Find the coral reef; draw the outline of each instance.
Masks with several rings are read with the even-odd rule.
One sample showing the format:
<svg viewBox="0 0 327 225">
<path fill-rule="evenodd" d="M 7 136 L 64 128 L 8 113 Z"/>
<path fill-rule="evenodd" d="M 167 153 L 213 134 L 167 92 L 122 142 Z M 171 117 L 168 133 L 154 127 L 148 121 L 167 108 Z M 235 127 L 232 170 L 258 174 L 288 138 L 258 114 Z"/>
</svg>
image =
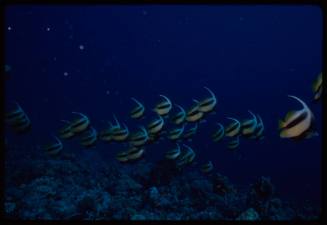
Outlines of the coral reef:
<svg viewBox="0 0 327 225">
<path fill-rule="evenodd" d="M 179 170 L 167 160 L 163 160 L 156 163 L 148 163 L 144 159 L 129 165 L 121 164 L 117 162 L 107 163 L 97 169 L 91 168 L 91 164 L 86 164 L 79 160 L 72 154 L 67 154 L 54 159 L 47 158 L 31 160 L 10 161 L 6 163 L 5 216 L 9 219 L 76 220 L 252 220 L 294 220 L 317 219 L 320 211 L 315 210 L 309 206 L 305 209 L 294 209 L 275 195 L 275 188 L 268 177 L 259 177 L 257 181 L 244 190 L 236 188 L 226 176 L 219 173 L 204 175 L 194 168 Z M 19 163 L 20 167 L 14 166 Z"/>
</svg>

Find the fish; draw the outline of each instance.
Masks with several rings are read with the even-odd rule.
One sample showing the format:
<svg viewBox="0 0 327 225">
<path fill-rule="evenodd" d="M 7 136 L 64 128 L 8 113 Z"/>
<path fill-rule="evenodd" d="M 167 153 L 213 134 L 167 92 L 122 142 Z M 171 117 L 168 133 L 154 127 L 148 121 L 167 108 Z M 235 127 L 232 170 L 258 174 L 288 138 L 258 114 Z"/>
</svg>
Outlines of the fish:
<svg viewBox="0 0 327 225">
<path fill-rule="evenodd" d="M 258 122 L 256 117 L 249 109 L 248 111 L 252 117 L 251 119 L 246 119 L 246 120 L 242 122 L 241 127 L 241 131 L 243 136 L 246 137 L 250 137 L 254 134 L 257 127 Z"/>
<path fill-rule="evenodd" d="M 314 116 L 312 112 L 305 102 L 301 100 L 301 99 L 297 97 L 292 95 L 287 96 L 296 100 L 302 105 L 302 109 L 288 112 L 284 120 L 279 120 L 280 137 L 283 138 L 299 139 L 307 137 L 313 129 L 314 127 Z"/>
<path fill-rule="evenodd" d="M 233 137 L 239 134 L 241 130 L 241 123 L 236 119 L 231 117 L 227 117 L 227 119 L 233 120 L 235 122 L 233 122 L 228 126 L 227 127 L 225 130 L 225 136 L 232 137 Z"/>
<path fill-rule="evenodd" d="M 177 148 L 175 148 L 166 152 L 165 157 L 166 159 L 170 159 L 173 160 L 177 158 L 181 153 L 181 149 L 179 144 L 177 143 L 176 142 Z"/>
<path fill-rule="evenodd" d="M 15 109 L 14 109 L 9 112 L 5 114 L 5 121 L 10 125 L 15 124 L 16 121 L 20 121 L 20 120 L 24 119 L 25 115 L 26 115 L 22 108 L 20 106 L 17 102 L 14 102 L 15 106 Z"/>
<path fill-rule="evenodd" d="M 183 145 L 186 149 L 183 155 L 180 155 L 177 159 L 178 161 L 176 162 L 177 166 L 178 167 L 185 166 L 183 165 L 189 164 L 193 161 L 196 155 L 192 148 L 187 145 L 183 144 Z"/>
<path fill-rule="evenodd" d="M 97 140 L 97 131 L 92 127 L 90 127 L 88 131 L 87 129 L 82 135 L 80 142 L 81 145 L 87 148 L 91 147 L 95 145 Z"/>
<path fill-rule="evenodd" d="M 313 83 L 312 88 L 312 89 L 314 93 L 314 101 L 319 101 L 317 100 L 321 99 L 322 91 L 322 72 L 321 72 Z"/>
<path fill-rule="evenodd" d="M 142 103 L 141 103 L 136 99 L 134 97 L 130 98 L 138 105 L 134 107 L 130 112 L 130 117 L 134 119 L 139 119 L 143 117 L 145 110 L 145 108 Z"/>
<path fill-rule="evenodd" d="M 195 127 L 193 127 L 188 130 L 184 132 L 183 138 L 185 139 L 189 139 L 196 134 L 198 128 L 198 124 L 196 122 L 194 126 Z"/>
<path fill-rule="evenodd" d="M 257 117 L 259 121 L 255 130 L 253 138 L 257 139 L 258 140 L 262 140 L 264 137 L 263 130 L 264 132 L 264 125 L 262 119 L 260 115 L 257 115 Z"/>
<path fill-rule="evenodd" d="M 143 156 L 144 152 L 144 148 L 138 148 L 134 146 L 130 148 L 127 152 L 127 158 L 129 161 L 133 161 L 139 159 Z"/>
<path fill-rule="evenodd" d="M 55 137 L 57 136 L 52 135 L 56 141 L 57 142 L 51 143 L 50 143 L 46 145 L 43 146 L 44 151 L 49 155 L 55 155 L 59 154 L 62 150 L 63 149 L 63 145 L 59 138 Z"/>
<path fill-rule="evenodd" d="M 160 97 L 164 98 L 164 101 L 161 102 L 157 104 L 153 110 L 154 111 L 160 116 L 164 116 L 168 115 L 168 114 L 172 108 L 172 104 L 169 98 L 164 95 L 160 95 Z"/>
<path fill-rule="evenodd" d="M 183 123 L 185 121 L 186 117 L 186 113 L 184 109 L 179 105 L 177 104 L 174 105 L 179 108 L 179 112 L 174 115 L 171 119 L 171 120 L 174 124 L 179 125 Z"/>
<path fill-rule="evenodd" d="M 227 147 L 229 149 L 234 149 L 238 147 L 239 145 L 239 136 L 238 136 L 232 140 L 228 142 Z"/>
<path fill-rule="evenodd" d="M 212 138 L 214 142 L 218 142 L 224 137 L 225 133 L 225 131 L 223 125 L 221 123 L 217 123 L 218 127 L 218 130 L 217 131 L 213 133 Z"/>
<path fill-rule="evenodd" d="M 156 134 L 161 131 L 164 125 L 164 120 L 159 114 L 159 118 L 152 121 L 150 123 L 147 128 L 148 129 L 148 133 L 152 135 L 155 134 Z"/>
<path fill-rule="evenodd" d="M 119 133 L 120 130 L 122 130 L 121 126 L 115 115 L 114 113 L 113 115 L 115 122 L 115 124 L 111 123 L 112 122 L 107 122 L 109 126 L 110 127 L 100 132 L 99 136 L 100 140 L 101 140 L 109 142 L 113 140 L 113 133 Z"/>
<path fill-rule="evenodd" d="M 119 142 L 127 140 L 127 139 L 129 135 L 129 130 L 125 123 L 123 123 L 123 128 L 113 130 L 111 136 L 114 141 L 118 141 Z"/>
<path fill-rule="evenodd" d="M 145 145 L 149 139 L 149 136 L 147 131 L 142 125 L 140 128 L 140 131 L 136 132 L 131 135 L 130 140 L 131 145 L 137 147 Z"/>
<path fill-rule="evenodd" d="M 210 173 L 213 169 L 213 165 L 211 161 L 210 161 L 206 163 L 201 166 L 201 171 L 204 173 Z"/>
<path fill-rule="evenodd" d="M 204 114 L 203 112 L 199 111 L 199 102 L 196 100 L 192 100 L 196 103 L 187 111 L 186 120 L 188 122 L 196 122 L 203 118 Z"/>
<path fill-rule="evenodd" d="M 16 133 L 23 133 L 31 129 L 31 122 L 29 118 L 26 113 L 25 113 L 21 107 L 17 102 L 12 102 L 15 104 L 15 108 L 9 112 L 5 113 L 5 122 L 10 126 L 11 126 Z"/>
<path fill-rule="evenodd" d="M 116 159 L 121 162 L 127 162 L 128 160 L 128 155 L 127 151 L 120 151 L 122 152 L 118 152 L 116 155 Z"/>
<path fill-rule="evenodd" d="M 177 128 L 176 128 L 168 132 L 168 139 L 172 140 L 176 140 L 180 138 L 182 135 L 183 134 L 185 125 L 181 126 L 183 127 Z"/>
<path fill-rule="evenodd" d="M 72 138 L 75 134 L 72 131 L 70 122 L 66 120 L 61 120 L 61 122 L 65 123 L 65 126 L 61 127 L 63 128 L 60 128 L 58 132 L 59 138 L 64 139 L 68 139 Z"/>
<path fill-rule="evenodd" d="M 204 87 L 210 94 L 211 96 L 199 102 L 199 109 L 197 109 L 201 112 L 206 113 L 213 111 L 215 106 L 216 106 L 217 102 L 217 100 L 214 94 L 209 88 L 205 87 Z"/>
<path fill-rule="evenodd" d="M 76 114 L 80 116 L 80 117 L 75 119 L 71 124 L 71 128 L 72 132 L 76 133 L 80 133 L 87 129 L 90 123 L 89 118 L 85 115 L 81 113 L 77 112 L 73 112 L 71 113 Z"/>
</svg>

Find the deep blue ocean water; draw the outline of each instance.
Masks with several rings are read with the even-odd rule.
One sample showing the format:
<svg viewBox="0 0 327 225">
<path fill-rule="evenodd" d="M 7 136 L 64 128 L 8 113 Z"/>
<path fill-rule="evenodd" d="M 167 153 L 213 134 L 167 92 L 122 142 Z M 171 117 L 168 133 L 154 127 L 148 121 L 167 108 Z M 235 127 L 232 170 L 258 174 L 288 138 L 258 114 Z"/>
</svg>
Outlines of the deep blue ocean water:
<svg viewBox="0 0 327 225">
<path fill-rule="evenodd" d="M 186 142 L 195 149 L 197 162 L 201 163 L 212 159 L 215 170 L 229 177 L 232 182 L 243 185 L 253 182 L 258 176 L 269 176 L 276 187 L 276 190 L 282 198 L 300 204 L 309 201 L 319 206 L 321 195 L 321 102 L 312 103 L 313 94 L 311 88 L 313 82 L 322 70 L 322 13 L 320 8 L 315 6 L 268 6 L 242 5 L 238 6 L 170 5 L 107 6 L 103 5 L 68 6 L 31 6 L 7 6 L 5 13 L 5 63 L 11 66 L 11 71 L 5 83 L 7 106 L 11 100 L 18 101 L 32 121 L 32 130 L 24 135 L 14 135 L 9 128 L 5 133 L 7 140 L 23 146 L 38 146 L 49 140 L 62 124 L 59 120 L 72 118 L 71 111 L 82 112 L 88 115 L 94 128 L 102 129 L 105 121 L 113 121 L 113 113 L 133 131 L 141 124 L 145 125 L 155 116 L 151 110 L 160 99 L 159 94 L 167 95 L 172 101 L 188 109 L 193 103 L 192 99 L 202 99 L 209 94 L 203 87 L 207 85 L 215 94 L 218 101 L 215 115 L 208 115 L 206 122 L 199 124 L 199 131 L 191 142 Z M 262 116 L 265 127 L 265 137 L 262 141 L 242 140 L 236 154 L 228 151 L 224 142 L 214 144 L 210 137 L 218 122 L 228 124 L 226 117 L 249 118 L 248 109 Z M 305 101 L 315 115 L 319 137 L 297 141 L 281 139 L 278 132 L 278 120 L 283 118 L 288 111 L 301 108 L 300 104 L 286 95 L 294 95 Z M 64 151 L 73 152 L 86 160 L 92 159 L 94 163 L 115 161 L 115 152 L 123 149 L 124 145 L 99 142 L 94 149 L 86 150 L 74 141 L 64 141 Z M 159 144 L 148 145 L 145 157 L 146 161 L 155 161 L 162 158 L 166 150 L 174 146 L 170 141 L 164 141 Z M 134 105 L 130 97 L 134 97 L 145 104 L 147 117 L 141 122 L 136 122 L 130 118 L 128 113 Z M 40 149 L 38 154 L 45 154 Z"/>
</svg>

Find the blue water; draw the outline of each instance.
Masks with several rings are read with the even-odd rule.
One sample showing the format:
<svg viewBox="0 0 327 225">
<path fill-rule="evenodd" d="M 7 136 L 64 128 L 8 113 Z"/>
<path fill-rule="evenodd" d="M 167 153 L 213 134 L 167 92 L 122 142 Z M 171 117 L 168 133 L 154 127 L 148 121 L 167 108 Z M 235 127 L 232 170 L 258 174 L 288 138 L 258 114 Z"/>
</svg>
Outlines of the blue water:
<svg viewBox="0 0 327 225">
<path fill-rule="evenodd" d="M 215 94 L 218 101 L 215 115 L 208 115 L 206 122 L 199 125 L 199 132 L 189 144 L 195 149 L 197 162 L 201 163 L 212 159 L 216 171 L 228 176 L 232 182 L 242 185 L 250 183 L 260 176 L 270 176 L 281 198 L 300 204 L 308 200 L 319 206 L 321 195 L 321 102 L 312 103 L 313 94 L 311 88 L 312 83 L 322 70 L 322 10 L 315 6 L 257 6 L 253 5 L 227 6 L 182 5 L 94 6 L 49 6 L 7 6 L 5 14 L 5 38 L 6 44 L 5 61 L 11 68 L 10 76 L 5 84 L 7 101 L 15 100 L 21 105 L 32 121 L 33 127 L 28 134 L 17 136 L 8 129 L 5 134 L 9 142 L 15 142 L 22 146 L 36 146 L 45 142 L 62 124 L 59 120 L 72 118 L 71 111 L 83 112 L 88 115 L 93 126 L 99 130 L 105 127 L 104 121 L 112 121 L 114 113 L 120 121 L 125 121 L 132 131 L 142 124 L 146 125 L 155 115 L 151 110 L 160 99 L 159 95 L 163 94 L 187 109 L 193 104 L 192 99 L 201 99 L 209 95 L 203 87 L 207 85 Z M 236 155 L 228 151 L 224 142 L 214 143 L 209 137 L 216 127 L 216 123 L 228 124 L 227 116 L 244 119 L 249 117 L 248 109 L 262 116 L 265 127 L 265 139 L 260 142 L 242 139 Z M 307 103 L 315 115 L 319 137 L 297 141 L 281 139 L 278 132 L 278 120 L 283 118 L 287 112 L 302 107 L 295 100 L 288 98 L 288 94 L 297 96 Z M 96 160 L 107 162 L 114 161 L 116 151 L 124 149 L 124 145 L 99 142 L 93 150 L 85 150 L 74 141 L 64 141 L 65 151 L 73 151 L 82 158 L 92 157 Z M 148 145 L 145 157 L 147 161 L 156 161 L 163 157 L 166 150 L 175 146 L 167 140 L 158 145 Z M 144 103 L 147 115 L 144 121 L 136 122 L 129 118 L 129 112 L 134 105 L 130 97 L 134 97 Z"/>
</svg>

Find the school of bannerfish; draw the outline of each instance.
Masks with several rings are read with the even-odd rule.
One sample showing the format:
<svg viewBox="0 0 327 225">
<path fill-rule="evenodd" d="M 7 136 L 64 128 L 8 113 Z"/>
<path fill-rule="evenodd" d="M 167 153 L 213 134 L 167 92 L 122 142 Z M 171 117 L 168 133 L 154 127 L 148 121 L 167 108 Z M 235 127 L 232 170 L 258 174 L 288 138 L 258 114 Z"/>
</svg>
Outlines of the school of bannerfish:
<svg viewBox="0 0 327 225">
<path fill-rule="evenodd" d="M 43 146 L 44 151 L 50 155 L 58 155 L 63 149 L 63 145 L 62 140 L 66 140 L 78 137 L 80 145 L 89 148 L 95 146 L 98 140 L 106 142 L 118 142 L 123 143 L 127 150 L 116 153 L 116 159 L 122 163 L 126 163 L 140 159 L 144 156 L 146 146 L 150 144 L 166 138 L 175 143 L 176 147 L 165 152 L 164 157 L 168 160 L 173 160 L 176 164 L 177 168 L 181 168 L 194 162 L 196 154 L 194 149 L 190 146 L 182 142 L 186 140 L 192 140 L 198 131 L 199 124 L 204 121 L 206 116 L 214 112 L 217 104 L 217 100 L 215 94 L 207 87 L 203 87 L 208 91 L 210 96 L 202 100 L 197 100 L 193 99 L 193 105 L 186 111 L 180 104 L 173 104 L 169 98 L 164 95 L 160 95 L 161 100 L 152 110 L 156 115 L 150 123 L 146 125 L 140 125 L 136 131 L 130 132 L 127 125 L 118 121 L 117 117 L 113 115 L 114 122 L 108 122 L 108 127 L 99 132 L 91 125 L 90 120 L 87 115 L 79 112 L 71 112 L 76 116 L 72 121 L 62 120 L 63 126 L 58 132 L 57 136 L 53 135 L 53 141 Z M 256 140 L 263 140 L 265 127 L 261 116 L 248 109 L 249 118 L 242 120 L 232 117 L 226 117 L 229 123 L 225 126 L 219 122 L 216 123 L 217 127 L 211 136 L 212 142 L 220 142 L 223 138 L 227 138 L 227 149 L 233 150 L 240 146 L 240 137 Z M 288 97 L 294 99 L 301 104 L 302 108 L 288 112 L 283 120 L 279 120 L 279 134 L 281 138 L 297 139 L 306 138 L 310 138 L 319 134 L 315 131 L 314 120 L 314 115 L 306 103 L 298 97 L 289 94 Z M 5 114 L 6 123 L 17 133 L 25 133 L 31 129 L 31 122 L 29 118 L 18 103 L 14 101 L 14 109 Z M 136 105 L 130 111 L 129 116 L 133 119 L 140 121 L 145 117 L 145 106 L 133 96 L 131 99 Z M 322 74 L 321 72 L 313 83 L 313 90 L 314 94 L 313 101 L 317 101 L 321 99 L 322 91 Z M 214 168 L 212 160 L 200 165 L 200 170 L 204 173 L 210 173 Z M 169 130 L 165 128 L 167 123 L 173 124 L 175 128 Z M 192 127 L 186 129 L 187 125 Z"/>
</svg>

